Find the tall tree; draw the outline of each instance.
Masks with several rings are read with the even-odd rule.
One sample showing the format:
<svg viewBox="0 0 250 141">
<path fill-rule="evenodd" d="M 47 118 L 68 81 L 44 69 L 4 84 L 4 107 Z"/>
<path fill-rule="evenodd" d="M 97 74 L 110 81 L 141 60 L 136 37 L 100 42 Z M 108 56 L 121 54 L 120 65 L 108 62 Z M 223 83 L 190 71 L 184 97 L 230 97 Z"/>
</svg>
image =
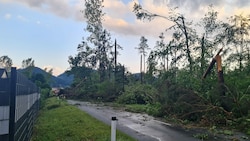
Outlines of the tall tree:
<svg viewBox="0 0 250 141">
<path fill-rule="evenodd" d="M 85 17 L 87 21 L 87 25 L 86 30 L 87 31 L 91 34 L 90 35 L 87 39 L 94 47 L 93 48 L 95 56 L 95 62 L 98 67 L 97 66 L 100 76 L 100 80 L 101 82 L 105 80 L 106 72 L 106 71 L 109 67 L 110 64 L 109 63 L 108 53 L 111 48 L 112 48 L 110 40 L 111 39 L 110 34 L 107 30 L 103 28 L 102 23 L 103 18 L 104 14 L 102 9 L 103 7 L 103 0 L 85 0 L 85 4 L 84 17 Z"/>
<path fill-rule="evenodd" d="M 22 61 L 22 68 L 25 69 L 25 72 L 23 72 L 24 74 L 25 75 L 29 78 L 31 79 L 32 77 L 32 72 L 33 68 L 35 65 L 34 64 L 34 60 L 31 58 L 29 58 Z"/>
<path fill-rule="evenodd" d="M 183 48 L 184 44 L 181 40 L 182 33 L 178 32 L 180 31 L 175 31 L 172 35 L 172 39 L 169 43 L 170 48 L 170 52 L 172 56 L 172 61 L 170 65 L 175 68 L 177 68 L 177 64 L 180 59 L 181 59 L 183 55 L 182 53 L 177 53 Z"/>
<path fill-rule="evenodd" d="M 147 39 L 143 36 L 141 36 L 139 45 L 137 45 L 139 46 L 135 48 L 138 49 L 139 52 L 141 56 L 141 58 L 140 63 L 141 61 L 140 65 L 141 79 L 141 83 L 142 81 L 142 75 L 144 71 L 145 74 L 145 58 L 147 54 L 147 49 L 148 51 L 149 47 L 147 43 Z M 144 64 L 144 68 L 142 72 L 142 61 L 143 63 Z M 143 61 L 142 60 L 142 56 L 143 57 Z"/>
<path fill-rule="evenodd" d="M 49 68 L 44 68 L 44 71 L 47 72 L 45 77 L 46 77 L 47 82 L 50 83 L 51 81 L 51 79 L 53 75 L 53 68 L 47 69 Z"/>
<path fill-rule="evenodd" d="M 133 13 L 134 11 L 138 19 L 143 20 L 147 19 L 148 20 L 150 21 L 157 17 L 163 18 L 170 21 L 174 23 L 175 24 L 168 29 L 172 29 L 177 30 L 181 33 L 181 39 L 182 37 L 185 45 L 185 46 L 186 47 L 181 49 L 185 52 L 185 56 L 181 56 L 187 58 L 189 65 L 189 71 L 192 72 L 194 61 L 193 62 L 192 51 L 192 47 L 195 43 L 196 34 L 193 28 L 191 27 L 192 23 L 193 22 L 187 22 L 183 15 L 175 12 L 174 10 L 171 11 L 171 15 L 168 17 L 150 12 L 142 8 L 143 7 L 139 4 L 135 3 L 133 9 L 134 7 Z"/>
<path fill-rule="evenodd" d="M 158 52 L 156 51 L 151 51 L 149 54 L 147 61 L 148 66 L 147 71 L 147 76 L 150 82 L 153 82 L 150 80 L 152 80 L 154 76 L 157 72 L 157 64 L 158 64 L 157 60 Z"/>
<path fill-rule="evenodd" d="M 250 41 L 249 37 L 250 21 L 249 17 L 250 15 L 246 16 L 240 15 L 235 15 L 228 18 L 228 22 L 224 22 L 220 25 L 222 25 L 222 29 L 221 33 L 217 35 L 216 41 L 223 44 L 223 45 L 227 45 L 227 47 L 226 52 L 224 51 L 223 53 L 227 53 L 228 57 L 227 56 L 227 61 L 229 68 L 237 68 L 240 70 L 248 63 L 248 59 L 249 53 L 248 55 L 249 49 L 248 44 Z"/>
<path fill-rule="evenodd" d="M 114 70 L 115 82 L 117 78 L 118 69 L 117 66 L 118 68 L 118 61 L 117 57 L 119 54 L 119 53 L 118 49 L 122 50 L 123 49 L 122 46 L 119 45 L 115 39 L 114 50 L 115 51 L 110 51 L 110 57 L 111 55 L 110 59 L 111 57 L 110 61 L 111 59 L 111 64 L 114 64 Z M 119 70 L 121 70 L 120 68 Z"/>
<path fill-rule="evenodd" d="M 12 64 L 12 59 L 5 55 L 3 56 L 1 56 L 0 59 L 0 67 L 2 67 L 8 70 L 9 72 L 11 67 L 12 67 L 13 63 Z"/>
<path fill-rule="evenodd" d="M 200 37 L 197 37 L 198 42 L 199 40 L 199 45 L 195 48 L 196 52 L 198 50 L 201 57 L 199 58 L 198 62 L 200 62 L 201 73 L 202 75 L 205 71 L 206 65 L 208 63 L 208 59 L 211 59 L 213 56 L 213 52 L 217 51 L 219 49 L 215 47 L 219 46 L 218 45 L 218 43 L 216 43 L 216 37 L 220 31 L 221 29 L 221 21 L 218 21 L 217 16 L 218 18 L 218 12 L 213 10 L 213 5 L 211 5 L 208 7 L 208 11 L 198 24 L 201 28 L 202 30 Z"/>
<path fill-rule="evenodd" d="M 231 17 L 230 18 L 231 26 L 231 30 L 230 28 L 232 35 L 231 40 L 229 40 L 235 47 L 231 50 L 235 50 L 235 53 L 232 54 L 231 57 L 238 61 L 240 72 L 243 68 L 244 64 L 248 63 L 247 62 L 247 54 L 249 50 L 249 46 L 248 48 L 247 45 L 250 41 L 249 37 L 250 21 L 249 17 L 245 17 L 242 15 L 236 15 Z M 234 60 L 229 60 L 232 61 Z"/>
<path fill-rule="evenodd" d="M 138 49 L 139 53 L 143 56 L 143 61 L 144 67 L 143 71 L 145 72 L 145 58 L 147 54 L 147 50 L 149 50 L 150 49 L 147 43 L 148 40 L 143 36 L 141 36 L 140 41 L 140 43 L 138 47 L 135 48 Z"/>
<path fill-rule="evenodd" d="M 155 47 L 158 52 L 157 53 L 159 56 L 162 62 L 161 61 L 161 65 L 164 71 L 168 70 L 168 68 L 169 64 L 168 66 L 169 61 L 168 56 L 169 50 L 168 50 L 169 48 L 168 47 L 164 41 L 164 33 L 161 33 L 159 37 L 160 40 L 156 42 L 156 46 Z M 166 63 L 167 60 L 167 64 Z M 167 65 L 167 69 L 166 68 Z M 151 55 L 152 57 L 152 54 Z"/>
<path fill-rule="evenodd" d="M 34 61 L 32 58 L 29 58 L 22 61 L 22 68 L 25 68 L 23 69 L 30 67 L 34 67 L 35 66 Z"/>
</svg>

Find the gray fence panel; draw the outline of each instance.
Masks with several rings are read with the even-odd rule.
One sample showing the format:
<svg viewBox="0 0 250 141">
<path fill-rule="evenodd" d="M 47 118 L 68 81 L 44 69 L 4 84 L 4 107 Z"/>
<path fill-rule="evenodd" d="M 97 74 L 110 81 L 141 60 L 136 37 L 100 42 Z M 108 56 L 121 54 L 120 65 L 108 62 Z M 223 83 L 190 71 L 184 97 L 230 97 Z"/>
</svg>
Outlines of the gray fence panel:
<svg viewBox="0 0 250 141">
<path fill-rule="evenodd" d="M 16 68 L 11 68 L 11 73 L 10 78 L 0 78 L 0 141 L 29 141 L 31 137 L 35 120 L 38 114 L 39 107 L 39 103 L 40 95 L 37 86 L 20 73 L 17 72 Z"/>
<path fill-rule="evenodd" d="M 7 78 L 0 78 L 0 141 L 3 141 L 8 140 L 9 136 L 9 107 L 9 94 L 10 84 L 10 80 L 7 76 Z M 1 69 L 0 72 L 1 72 L 0 77 L 1 77 L 3 73 L 5 73 L 7 74 L 5 70 L 3 69 Z"/>
</svg>

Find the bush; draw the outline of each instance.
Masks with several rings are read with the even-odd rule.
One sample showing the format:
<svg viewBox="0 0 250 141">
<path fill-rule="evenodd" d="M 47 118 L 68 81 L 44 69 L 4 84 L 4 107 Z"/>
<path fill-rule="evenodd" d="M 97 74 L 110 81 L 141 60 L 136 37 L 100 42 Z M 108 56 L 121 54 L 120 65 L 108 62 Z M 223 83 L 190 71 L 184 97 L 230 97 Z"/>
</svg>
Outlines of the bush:
<svg viewBox="0 0 250 141">
<path fill-rule="evenodd" d="M 158 102 L 154 103 L 156 104 L 147 104 L 146 113 L 148 113 L 148 114 L 153 116 L 162 117 L 163 115 L 162 107 L 160 103 Z"/>
<path fill-rule="evenodd" d="M 157 101 L 158 93 L 156 89 L 153 86 L 145 84 L 133 84 L 135 85 L 130 85 L 126 87 L 125 88 L 125 92 L 117 99 L 118 103 L 127 104 L 152 104 L 156 102 Z"/>
<path fill-rule="evenodd" d="M 40 108 L 44 107 L 45 105 L 45 100 L 49 97 L 50 93 L 50 89 L 48 88 L 44 88 L 46 89 L 41 89 L 40 98 Z"/>
<path fill-rule="evenodd" d="M 239 130 L 243 131 L 247 134 L 250 135 L 250 113 L 249 115 L 245 117 L 239 118 L 235 121 L 234 126 L 236 126 Z"/>
<path fill-rule="evenodd" d="M 104 82 L 97 84 L 97 92 L 95 96 L 95 99 L 103 101 L 113 101 L 115 99 L 116 95 L 116 90 L 114 86 L 114 83 L 110 81 L 104 81 Z"/>
</svg>

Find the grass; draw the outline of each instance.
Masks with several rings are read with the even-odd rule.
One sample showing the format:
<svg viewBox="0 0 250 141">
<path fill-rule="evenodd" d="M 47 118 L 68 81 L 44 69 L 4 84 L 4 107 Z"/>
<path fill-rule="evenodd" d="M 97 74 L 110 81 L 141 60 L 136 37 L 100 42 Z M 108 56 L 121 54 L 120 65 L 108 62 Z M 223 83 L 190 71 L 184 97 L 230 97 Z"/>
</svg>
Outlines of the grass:
<svg viewBox="0 0 250 141">
<path fill-rule="evenodd" d="M 65 101 L 59 100 L 54 97 L 46 100 L 45 106 L 41 110 L 37 121 L 34 127 L 33 137 L 31 141 L 110 141 L 110 126 L 107 125 L 97 120 L 84 112 L 80 110 L 76 107 L 68 104 Z M 117 141 L 134 141 L 136 140 L 118 131 L 117 134 Z"/>
</svg>

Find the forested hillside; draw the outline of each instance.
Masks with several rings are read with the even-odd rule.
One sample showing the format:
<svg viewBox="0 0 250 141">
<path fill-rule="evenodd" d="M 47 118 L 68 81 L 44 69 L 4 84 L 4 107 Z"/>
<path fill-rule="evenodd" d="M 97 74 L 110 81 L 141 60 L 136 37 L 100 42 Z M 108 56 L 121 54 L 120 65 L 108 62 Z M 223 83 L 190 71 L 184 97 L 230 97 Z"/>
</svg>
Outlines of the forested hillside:
<svg viewBox="0 0 250 141">
<path fill-rule="evenodd" d="M 66 74 L 66 72 L 62 74 L 57 77 L 44 70 L 43 70 L 40 68 L 36 67 L 32 67 L 32 68 L 19 69 L 17 70 L 23 73 L 27 73 L 26 74 L 30 72 L 34 77 L 37 76 L 39 77 L 39 75 L 44 75 L 42 76 L 49 80 L 48 81 L 48 82 L 51 87 L 69 87 L 71 84 L 73 80 L 73 75 L 70 75 L 70 76 Z M 34 79 L 36 79 L 35 77 Z"/>
<path fill-rule="evenodd" d="M 68 97 L 89 100 L 107 101 L 118 102 L 124 104 L 139 104 L 148 105 L 147 111 L 153 115 L 161 117 L 171 117 L 186 121 L 194 122 L 204 126 L 228 126 L 233 128 L 237 128 L 250 134 L 250 58 L 249 34 L 250 28 L 250 16 L 238 15 L 233 15 L 226 21 L 220 21 L 218 18 L 219 13 L 215 11 L 212 6 L 208 6 L 207 12 L 199 22 L 193 24 L 192 20 L 175 10 L 171 11 L 170 15 L 166 16 L 155 13 L 151 13 L 136 3 L 134 5 L 134 12 L 138 19 L 146 21 L 156 20 L 156 18 L 163 18 L 172 22 L 172 27 L 166 27 L 166 31 L 159 33 L 159 39 L 151 51 L 148 46 L 146 37 L 142 36 L 136 48 L 141 56 L 140 65 L 140 74 L 134 75 L 129 72 L 126 67 L 117 62 L 117 53 L 121 47 L 112 38 L 110 34 L 102 25 L 103 12 L 102 10 L 103 6 L 101 1 L 91 1 L 86 0 L 84 15 L 87 20 L 87 27 L 84 29 L 89 32 L 89 36 L 84 38 L 77 48 L 78 55 L 69 57 L 69 63 L 71 67 L 70 74 L 74 74 L 75 78 L 71 89 L 68 90 Z"/>
</svg>

